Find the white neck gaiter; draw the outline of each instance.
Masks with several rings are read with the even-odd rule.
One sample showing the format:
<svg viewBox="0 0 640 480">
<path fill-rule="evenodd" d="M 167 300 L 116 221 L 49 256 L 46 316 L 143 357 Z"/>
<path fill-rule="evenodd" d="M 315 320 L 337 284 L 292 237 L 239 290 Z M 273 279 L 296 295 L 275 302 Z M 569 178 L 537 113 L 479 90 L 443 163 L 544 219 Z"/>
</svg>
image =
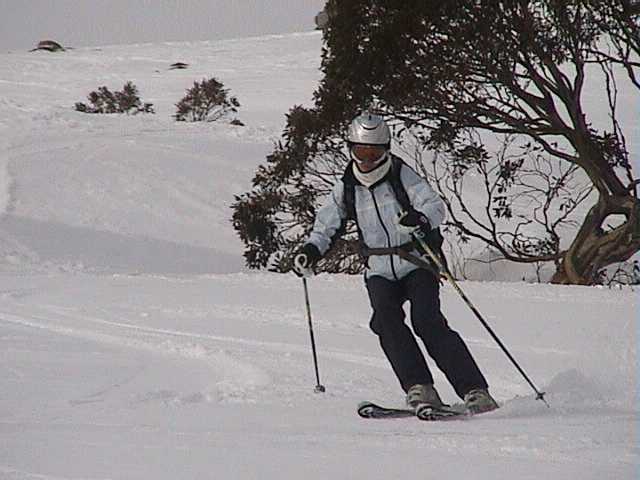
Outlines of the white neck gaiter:
<svg viewBox="0 0 640 480">
<path fill-rule="evenodd" d="M 376 183 L 384 177 L 390 169 L 391 163 L 389 155 L 387 153 L 387 157 L 382 163 L 372 170 L 368 172 L 361 172 L 357 166 L 357 162 L 353 161 L 353 166 L 352 168 L 354 175 L 358 181 L 368 188 Z"/>
</svg>

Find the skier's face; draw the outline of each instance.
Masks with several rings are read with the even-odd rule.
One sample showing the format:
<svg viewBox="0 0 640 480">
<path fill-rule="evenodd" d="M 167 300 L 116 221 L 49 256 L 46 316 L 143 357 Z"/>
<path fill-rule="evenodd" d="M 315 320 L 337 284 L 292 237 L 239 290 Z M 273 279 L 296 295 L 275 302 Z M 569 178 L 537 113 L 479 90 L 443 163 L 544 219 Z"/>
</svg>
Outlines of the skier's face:
<svg viewBox="0 0 640 480">
<path fill-rule="evenodd" d="M 382 145 L 372 145 L 356 144 L 351 147 L 352 157 L 358 164 L 359 169 L 365 173 L 372 170 L 385 158 L 387 151 L 386 147 Z"/>
</svg>

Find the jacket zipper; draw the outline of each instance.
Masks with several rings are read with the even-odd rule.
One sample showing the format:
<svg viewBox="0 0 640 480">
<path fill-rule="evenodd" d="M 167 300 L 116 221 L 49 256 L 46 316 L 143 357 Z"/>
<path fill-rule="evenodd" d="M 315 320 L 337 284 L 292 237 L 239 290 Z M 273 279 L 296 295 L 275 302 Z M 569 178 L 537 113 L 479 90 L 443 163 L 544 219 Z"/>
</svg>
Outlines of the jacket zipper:
<svg viewBox="0 0 640 480">
<path fill-rule="evenodd" d="M 390 235 L 381 215 L 376 198 L 372 189 L 370 191 L 373 201 L 377 215 L 384 231 L 387 239 L 387 247 L 390 248 L 391 246 L 391 242 Z M 391 270 L 395 280 L 399 280 L 395 270 L 393 259 L 393 255 L 389 253 L 389 258 L 390 262 Z"/>
</svg>

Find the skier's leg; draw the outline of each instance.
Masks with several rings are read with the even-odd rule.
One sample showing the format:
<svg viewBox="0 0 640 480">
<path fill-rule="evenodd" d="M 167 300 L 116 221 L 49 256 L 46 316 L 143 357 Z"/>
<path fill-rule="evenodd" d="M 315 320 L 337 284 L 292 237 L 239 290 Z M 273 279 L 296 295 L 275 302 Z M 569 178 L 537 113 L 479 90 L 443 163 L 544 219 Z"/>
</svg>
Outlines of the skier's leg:
<svg viewBox="0 0 640 480">
<path fill-rule="evenodd" d="M 404 291 L 400 282 L 394 282 L 378 276 L 372 276 L 367 279 L 366 283 L 373 312 L 370 327 L 379 338 L 380 344 L 405 392 L 414 384 L 433 384 L 433 379 L 422 353 L 413 334 L 404 322 L 405 316 L 402 306 L 405 300 Z"/>
<path fill-rule="evenodd" d="M 413 328 L 417 335 L 424 341 L 427 351 L 447 378 L 461 399 L 472 389 L 487 389 L 487 383 L 466 345 L 458 333 L 450 328 L 440 309 L 439 288 L 439 281 L 432 273 L 419 268 L 403 279 L 406 287 L 407 297 L 411 303 L 411 319 Z"/>
</svg>

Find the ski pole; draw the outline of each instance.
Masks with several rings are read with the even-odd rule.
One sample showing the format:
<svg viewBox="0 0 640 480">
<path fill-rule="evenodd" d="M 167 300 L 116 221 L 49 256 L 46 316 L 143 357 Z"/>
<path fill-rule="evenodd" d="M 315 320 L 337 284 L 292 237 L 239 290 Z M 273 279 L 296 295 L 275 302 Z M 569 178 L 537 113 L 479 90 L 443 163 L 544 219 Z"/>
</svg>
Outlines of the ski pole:
<svg viewBox="0 0 640 480">
<path fill-rule="evenodd" d="M 435 263 L 438 268 L 456 290 L 467 305 L 496 342 L 512 363 L 534 391 L 536 394 L 536 400 L 541 400 L 549 407 L 550 407 L 544 397 L 545 392 L 540 392 L 526 374 L 490 326 L 484 319 L 478 310 L 473 304 L 462 290 L 456 281 L 441 260 L 427 244 L 425 240 L 426 234 L 418 229 L 413 232 L 414 237 L 429 256 Z"/>
<path fill-rule="evenodd" d="M 309 299 L 308 288 L 307 284 L 306 277 L 302 278 L 303 283 L 305 300 L 310 336 L 312 351 L 315 372 L 316 380 L 316 385 L 314 391 L 317 393 L 321 393 L 325 392 L 325 388 L 320 382 L 318 365 L 314 335 L 312 321 L 310 305 Z"/>
</svg>

